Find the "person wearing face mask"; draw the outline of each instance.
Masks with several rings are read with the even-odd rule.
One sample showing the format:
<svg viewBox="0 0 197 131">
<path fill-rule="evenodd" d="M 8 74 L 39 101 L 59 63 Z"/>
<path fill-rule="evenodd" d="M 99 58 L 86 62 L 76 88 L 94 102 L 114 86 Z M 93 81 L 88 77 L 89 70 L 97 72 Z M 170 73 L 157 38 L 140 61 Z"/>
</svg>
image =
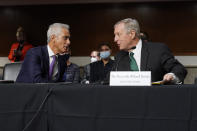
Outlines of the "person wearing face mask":
<svg viewBox="0 0 197 131">
<path fill-rule="evenodd" d="M 100 55 L 99 51 L 94 50 L 93 52 L 92 50 L 90 57 L 92 58 L 90 59 L 91 63 L 101 60 L 100 59 Z"/>
<path fill-rule="evenodd" d="M 71 63 L 69 59 L 71 54 L 71 50 L 70 47 L 67 49 L 68 55 L 69 53 L 68 57 L 68 61 L 67 59 L 66 63 L 67 69 L 66 67 L 65 72 L 63 76 L 63 81 L 67 82 L 78 83 L 80 82 L 80 70 L 79 66 L 73 63 Z"/>
<path fill-rule="evenodd" d="M 90 74 L 90 64 L 100 60 L 100 55 L 99 51 L 95 50 L 93 50 L 90 55 L 90 61 L 91 63 L 84 66 L 83 72 L 84 70 L 83 74 L 83 78 L 81 82 L 83 84 L 89 84 Z"/>
<path fill-rule="evenodd" d="M 32 45 L 25 41 L 25 33 L 23 28 L 21 27 L 20 26 L 17 30 L 16 36 L 17 42 L 12 44 L 8 57 L 8 59 L 12 62 L 14 62 L 23 61 L 26 54 L 29 49 L 33 47 Z"/>
<path fill-rule="evenodd" d="M 90 64 L 90 83 L 99 83 L 105 80 L 105 79 L 107 75 L 111 70 L 114 62 L 115 61 L 111 60 L 110 55 L 111 57 L 111 46 L 107 43 L 101 43 L 99 46 L 100 56 L 101 60 Z"/>
</svg>

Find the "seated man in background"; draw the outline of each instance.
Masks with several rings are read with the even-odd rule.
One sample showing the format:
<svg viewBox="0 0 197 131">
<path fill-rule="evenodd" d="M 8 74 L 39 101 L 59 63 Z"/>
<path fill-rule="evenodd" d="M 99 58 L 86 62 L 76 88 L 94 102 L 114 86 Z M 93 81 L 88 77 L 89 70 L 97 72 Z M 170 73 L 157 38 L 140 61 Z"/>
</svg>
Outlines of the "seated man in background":
<svg viewBox="0 0 197 131">
<path fill-rule="evenodd" d="M 165 83 L 179 83 L 183 82 L 187 72 L 183 65 L 176 60 L 169 49 L 165 44 L 159 43 L 145 42 L 140 39 L 140 28 L 137 20 L 129 18 L 125 19 L 118 22 L 114 25 L 114 32 L 115 36 L 114 40 L 117 44 L 120 50 L 120 51 L 115 57 L 115 63 L 113 67 L 114 72 L 115 71 L 151 71 L 152 82 L 153 81 L 162 81 Z"/>
<path fill-rule="evenodd" d="M 21 27 L 20 26 L 17 30 L 16 35 L 17 42 L 12 44 L 8 58 L 11 62 L 14 62 L 23 61 L 27 51 L 34 46 L 32 46 L 32 45 L 25 41 L 26 40 L 25 37 L 25 33 L 23 28 Z"/>
<path fill-rule="evenodd" d="M 84 66 L 83 79 L 81 82 L 83 84 L 89 84 L 90 76 L 90 64 L 88 64 Z M 98 51 L 94 50 L 93 50 L 90 55 L 90 59 L 91 63 L 93 63 L 100 60 L 100 53 Z"/>
<path fill-rule="evenodd" d="M 114 61 L 110 58 L 112 50 L 111 52 L 111 46 L 107 43 L 101 43 L 99 46 L 100 56 L 101 60 L 90 64 L 90 83 L 92 83 L 99 82 L 97 83 L 103 82 L 106 78 L 107 75 L 111 70 L 113 66 Z"/>
<path fill-rule="evenodd" d="M 80 70 L 79 66 L 73 63 L 71 63 L 69 59 L 71 55 L 71 50 L 69 46 L 67 53 L 68 51 L 69 57 L 67 61 L 66 60 L 66 65 L 67 67 L 63 76 L 63 81 L 67 82 L 78 83 L 80 82 Z"/>
<path fill-rule="evenodd" d="M 90 58 L 91 63 L 95 62 L 100 60 L 100 55 L 99 51 L 95 50 L 91 52 L 90 56 L 91 60 Z"/>
<path fill-rule="evenodd" d="M 53 23 L 55 24 L 50 25 L 48 30 L 47 33 L 47 39 L 48 45 L 36 47 L 29 50 L 27 53 L 25 58 L 18 76 L 16 82 L 27 83 L 39 83 L 58 82 L 63 82 L 62 78 L 66 68 L 65 63 L 68 59 L 67 48 L 69 47 L 70 43 L 70 35 L 69 26 L 65 24 L 57 23 Z"/>
</svg>

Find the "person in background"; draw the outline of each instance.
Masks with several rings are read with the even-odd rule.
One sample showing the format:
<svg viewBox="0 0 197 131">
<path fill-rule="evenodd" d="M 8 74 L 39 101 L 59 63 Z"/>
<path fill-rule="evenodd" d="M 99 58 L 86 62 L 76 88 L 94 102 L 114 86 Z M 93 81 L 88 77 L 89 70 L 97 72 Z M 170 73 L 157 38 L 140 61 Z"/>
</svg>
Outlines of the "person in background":
<svg viewBox="0 0 197 131">
<path fill-rule="evenodd" d="M 118 71 L 151 71 L 151 79 L 153 82 L 157 81 L 161 81 L 164 83 L 170 83 L 174 84 L 183 82 L 185 77 L 187 73 L 187 71 L 182 64 L 177 61 L 172 54 L 170 50 L 165 44 L 161 43 L 145 42 L 141 40 L 140 31 L 140 27 L 138 22 L 136 19 L 128 18 L 117 22 L 114 26 L 114 33 L 115 35 L 114 40 L 117 44 L 120 50 L 116 56 L 115 57 L 115 63 L 113 67 L 113 70 Z"/>
<path fill-rule="evenodd" d="M 93 50 L 95 51 L 92 51 L 90 55 L 91 59 L 90 58 L 91 62 L 92 63 L 100 60 L 100 55 L 99 51 Z"/>
<path fill-rule="evenodd" d="M 17 30 L 16 35 L 17 42 L 12 44 L 8 57 L 8 59 L 12 62 L 14 62 L 23 61 L 27 51 L 31 48 L 34 47 L 26 41 L 25 33 L 23 28 L 21 27 L 20 26 Z"/>
<path fill-rule="evenodd" d="M 100 82 L 102 83 L 105 79 L 108 73 L 111 71 L 114 61 L 110 58 L 112 50 L 111 51 L 111 46 L 107 43 L 101 43 L 99 46 L 100 56 L 101 60 L 90 64 L 90 83 L 100 83 Z"/>
<path fill-rule="evenodd" d="M 83 84 L 89 84 L 90 76 L 90 64 L 100 60 L 100 55 L 99 51 L 95 50 L 93 50 L 90 55 L 90 59 L 91 63 L 84 66 L 83 78 L 81 82 Z"/>
<path fill-rule="evenodd" d="M 33 48 L 30 49 L 27 53 L 18 76 L 16 80 L 16 82 L 25 83 L 48 83 L 63 82 L 62 78 L 66 68 L 66 64 L 65 63 L 68 59 L 69 55 L 67 51 L 69 49 L 67 49 L 70 45 L 70 36 L 69 25 L 60 23 L 55 23 L 51 25 L 50 25 L 48 30 L 47 33 L 47 40 L 48 44 L 44 46 L 40 46 Z"/>
<path fill-rule="evenodd" d="M 80 82 L 80 70 L 79 66 L 73 63 L 71 63 L 69 59 L 71 55 L 71 50 L 69 46 L 67 53 L 68 51 L 69 57 L 67 61 L 66 60 L 66 65 L 67 67 L 63 76 L 63 81 L 67 82 L 78 83 Z"/>
<path fill-rule="evenodd" d="M 142 41 L 146 42 L 150 41 L 150 40 L 149 36 L 147 32 L 140 32 L 140 36 Z"/>
</svg>

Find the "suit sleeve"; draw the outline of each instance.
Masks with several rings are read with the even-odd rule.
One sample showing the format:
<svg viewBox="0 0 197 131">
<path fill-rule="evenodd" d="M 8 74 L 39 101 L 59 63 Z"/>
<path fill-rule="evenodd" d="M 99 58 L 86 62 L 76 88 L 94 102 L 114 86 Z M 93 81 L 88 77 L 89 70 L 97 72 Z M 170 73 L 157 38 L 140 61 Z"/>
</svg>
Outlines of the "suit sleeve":
<svg viewBox="0 0 197 131">
<path fill-rule="evenodd" d="M 83 80 L 89 80 L 90 74 L 90 64 L 89 64 L 85 66 L 84 65 L 84 69 Z"/>
<path fill-rule="evenodd" d="M 25 58 L 20 72 L 16 81 L 16 82 L 31 83 L 45 83 L 49 82 L 48 77 L 48 73 L 44 69 L 43 65 L 44 67 L 43 60 L 42 62 L 41 57 L 31 50 L 30 49 L 27 53 Z"/>
<path fill-rule="evenodd" d="M 186 75 L 187 75 L 187 71 L 183 65 L 177 60 L 175 59 L 170 50 L 167 46 L 164 45 L 163 47 L 164 51 L 161 56 L 162 56 L 162 60 L 161 65 L 162 63 L 163 67 L 167 73 L 171 73 L 170 72 L 175 74 L 179 79 L 182 83 L 183 82 Z"/>
<path fill-rule="evenodd" d="M 79 83 L 80 81 L 80 70 L 78 66 L 76 66 L 75 70 L 74 74 L 75 72 L 74 77 L 73 83 Z"/>
</svg>

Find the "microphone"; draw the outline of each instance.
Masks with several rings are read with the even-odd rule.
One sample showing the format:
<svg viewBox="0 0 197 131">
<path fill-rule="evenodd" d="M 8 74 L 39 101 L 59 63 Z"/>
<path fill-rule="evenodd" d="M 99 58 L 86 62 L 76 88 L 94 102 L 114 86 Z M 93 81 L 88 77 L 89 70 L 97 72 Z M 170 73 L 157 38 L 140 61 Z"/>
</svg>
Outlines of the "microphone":
<svg viewBox="0 0 197 131">
<path fill-rule="evenodd" d="M 118 71 L 118 69 L 117 69 L 119 65 L 120 59 L 121 61 L 122 55 L 117 61 L 115 71 Z"/>
<path fill-rule="evenodd" d="M 122 57 L 126 55 L 124 55 L 120 57 L 117 61 L 117 62 L 116 66 L 115 71 L 119 71 L 117 69 L 119 65 L 119 63 Z M 136 49 L 136 46 L 134 46 L 129 49 L 133 50 Z"/>
</svg>

